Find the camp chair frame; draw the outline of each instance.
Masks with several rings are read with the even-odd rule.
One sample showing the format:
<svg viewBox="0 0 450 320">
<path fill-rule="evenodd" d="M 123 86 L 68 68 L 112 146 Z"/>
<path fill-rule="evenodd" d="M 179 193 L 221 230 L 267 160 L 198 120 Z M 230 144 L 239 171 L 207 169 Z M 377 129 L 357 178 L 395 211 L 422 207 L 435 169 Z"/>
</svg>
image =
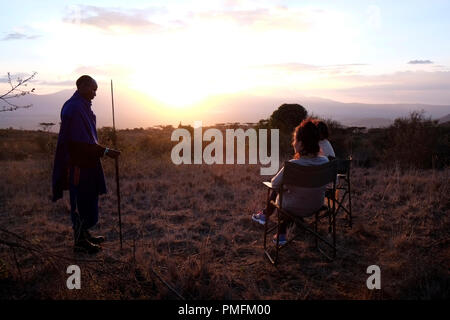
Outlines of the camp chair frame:
<svg viewBox="0 0 450 320">
<path fill-rule="evenodd" d="M 352 228 L 352 209 L 351 186 L 351 182 L 350 178 L 352 157 L 348 159 L 336 159 L 337 163 L 337 171 L 338 183 L 336 186 L 336 190 L 343 190 L 344 193 L 340 199 L 336 196 L 336 192 L 334 197 L 337 205 L 336 212 L 336 216 L 341 209 L 346 212 L 349 223 L 349 227 Z M 347 196 L 348 198 L 348 207 L 345 207 L 344 204 Z M 329 188 L 326 192 L 332 192 Z"/>
<path fill-rule="evenodd" d="M 335 203 L 334 199 L 327 198 L 327 206 L 323 206 L 316 211 L 312 212 L 309 216 L 314 216 L 314 221 L 312 225 L 305 222 L 303 218 L 295 215 L 295 212 L 290 212 L 282 207 L 283 194 L 287 185 L 310 188 L 320 187 L 328 184 L 332 185 L 332 195 L 335 194 L 337 170 L 337 161 L 334 160 L 319 166 L 304 166 L 291 162 L 285 162 L 282 180 L 279 190 L 279 205 L 275 201 L 270 199 L 270 192 L 273 188 L 271 182 L 262 182 L 268 188 L 267 199 L 267 206 L 272 205 L 275 207 L 277 212 L 275 225 L 270 227 L 268 225 L 269 219 L 266 220 L 264 231 L 264 251 L 265 255 L 273 265 L 277 264 L 280 249 L 287 247 L 287 245 L 297 238 L 301 234 L 297 234 L 287 241 L 286 245 L 280 246 L 279 243 L 280 226 L 283 220 L 289 220 L 294 222 L 296 226 L 314 235 L 316 248 L 329 260 L 333 260 L 336 255 L 336 238 Z M 318 232 L 318 222 L 324 218 L 328 218 L 328 230 L 332 235 L 332 243 Z M 277 237 L 274 256 L 269 252 L 267 244 L 267 235 L 275 230 L 277 228 Z M 328 254 L 319 247 L 319 240 L 332 249 L 332 256 Z"/>
</svg>

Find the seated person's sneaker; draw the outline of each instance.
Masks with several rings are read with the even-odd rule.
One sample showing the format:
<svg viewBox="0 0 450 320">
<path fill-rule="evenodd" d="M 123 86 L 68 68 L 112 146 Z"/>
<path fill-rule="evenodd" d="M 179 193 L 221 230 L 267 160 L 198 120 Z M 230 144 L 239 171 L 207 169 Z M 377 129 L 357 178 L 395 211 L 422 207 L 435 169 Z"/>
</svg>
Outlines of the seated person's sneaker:
<svg viewBox="0 0 450 320">
<path fill-rule="evenodd" d="M 286 234 L 280 234 L 279 237 L 279 243 L 278 241 L 279 246 L 282 246 L 286 244 L 287 242 L 286 238 Z M 273 241 L 274 244 L 278 243 L 277 242 L 277 234 L 275 234 L 272 241 Z"/>
<path fill-rule="evenodd" d="M 266 223 L 266 218 L 264 213 L 262 212 L 264 211 L 261 211 L 256 214 L 253 214 L 252 216 L 252 220 L 257 222 L 263 225 Z"/>
</svg>

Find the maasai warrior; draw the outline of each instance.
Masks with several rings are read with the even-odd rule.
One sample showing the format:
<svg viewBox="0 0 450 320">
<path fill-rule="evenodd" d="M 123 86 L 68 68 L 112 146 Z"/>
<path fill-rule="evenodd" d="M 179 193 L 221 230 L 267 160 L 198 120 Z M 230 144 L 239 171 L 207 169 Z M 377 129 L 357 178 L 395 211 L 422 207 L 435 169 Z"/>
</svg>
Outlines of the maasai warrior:
<svg viewBox="0 0 450 320">
<path fill-rule="evenodd" d="M 95 80 L 89 76 L 83 75 L 76 82 L 77 90 L 70 99 L 66 101 L 61 110 L 61 123 L 56 150 L 52 179 L 53 193 L 53 202 L 63 197 L 63 190 L 69 190 L 71 210 L 71 217 L 74 234 L 74 250 L 89 253 L 96 253 L 102 248 L 98 245 L 103 242 L 104 238 L 100 236 L 96 237 L 90 235 L 88 229 L 94 226 L 98 221 L 98 199 L 99 195 L 106 193 L 106 184 L 100 158 L 106 155 L 112 158 L 117 158 L 121 152 L 98 145 L 96 126 L 96 117 L 91 108 L 93 98 L 96 96 L 97 84 Z"/>
</svg>

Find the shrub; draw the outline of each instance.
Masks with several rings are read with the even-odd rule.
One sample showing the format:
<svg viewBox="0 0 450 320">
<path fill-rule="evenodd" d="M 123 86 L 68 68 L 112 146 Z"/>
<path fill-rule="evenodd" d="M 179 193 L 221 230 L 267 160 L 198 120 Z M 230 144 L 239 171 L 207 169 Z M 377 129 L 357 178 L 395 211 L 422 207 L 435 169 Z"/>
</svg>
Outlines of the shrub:
<svg viewBox="0 0 450 320">
<path fill-rule="evenodd" d="M 137 146 L 137 148 L 139 151 L 152 156 L 161 156 L 165 154 L 169 154 L 172 148 L 173 144 L 170 140 L 166 137 L 161 137 L 153 135 L 147 135 L 139 139 Z"/>
<path fill-rule="evenodd" d="M 397 118 L 392 125 L 386 129 L 385 142 L 385 147 L 381 155 L 381 161 L 390 164 L 398 164 L 404 168 L 410 167 L 413 168 L 432 168 L 434 164 L 433 160 L 437 157 L 439 144 L 439 138 L 442 133 L 437 122 L 424 117 L 423 112 L 413 111 L 408 118 Z"/>
</svg>

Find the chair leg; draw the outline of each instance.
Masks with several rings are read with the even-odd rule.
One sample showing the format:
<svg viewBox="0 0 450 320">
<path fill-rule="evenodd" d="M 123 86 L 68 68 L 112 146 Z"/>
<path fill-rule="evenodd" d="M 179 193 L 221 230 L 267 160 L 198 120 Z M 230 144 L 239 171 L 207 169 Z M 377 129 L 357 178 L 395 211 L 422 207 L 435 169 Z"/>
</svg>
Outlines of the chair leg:
<svg viewBox="0 0 450 320">
<path fill-rule="evenodd" d="M 268 258 L 272 265 L 276 265 L 277 261 L 277 258 L 274 259 L 269 252 L 267 248 L 267 236 L 270 231 L 269 230 L 267 220 L 264 229 L 264 253 L 267 258 Z M 270 228 L 270 230 L 274 230 L 274 228 Z M 278 253 L 277 254 L 278 256 Z"/>
<path fill-rule="evenodd" d="M 266 219 L 266 223 L 264 225 L 264 250 L 266 250 L 267 246 L 267 234 L 268 226 L 268 222 Z"/>
<path fill-rule="evenodd" d="M 332 214 L 333 216 L 333 220 L 332 218 L 333 224 L 332 228 L 333 232 L 333 258 L 337 257 L 336 256 L 336 212 L 333 212 Z"/>
<path fill-rule="evenodd" d="M 337 201 L 336 216 L 338 213 L 340 209 L 341 211 L 341 209 L 345 211 L 347 215 L 347 219 L 349 220 L 349 227 L 352 228 L 352 209 L 350 188 L 350 184 L 348 181 L 347 186 L 347 188 L 343 188 L 344 192 L 340 201 Z M 344 205 L 345 200 L 348 195 L 348 207 L 347 209 Z"/>
<path fill-rule="evenodd" d="M 349 205 L 349 225 L 351 229 L 352 227 L 352 208 L 351 195 L 350 178 L 348 178 L 348 189 Z"/>
<path fill-rule="evenodd" d="M 274 262 L 274 265 L 276 265 L 278 261 L 279 248 L 279 244 L 280 226 L 280 213 L 278 209 L 277 210 L 277 233 L 275 250 L 276 250 Z"/>
<path fill-rule="evenodd" d="M 268 217 L 266 217 L 266 220 L 264 226 L 264 250 L 266 250 L 267 244 L 266 237 L 267 239 L 268 225 Z M 267 192 L 266 206 L 266 210 L 268 210 L 270 205 L 270 194 L 271 190 L 269 188 Z M 266 212 L 267 214 L 267 211 Z"/>
<path fill-rule="evenodd" d="M 328 231 L 330 234 L 331 230 L 331 224 L 332 224 L 331 220 L 331 216 L 329 213 L 328 217 L 329 223 Z M 330 198 L 328 198 L 327 201 L 328 208 L 330 208 Z M 335 201 L 335 199 L 331 200 L 334 201 Z"/>
<path fill-rule="evenodd" d="M 268 223 L 268 219 L 266 219 L 264 226 L 264 251 L 266 251 L 266 246 L 267 248 L 266 241 L 267 235 Z M 268 208 L 270 201 L 270 189 L 268 189 L 267 195 L 266 208 Z"/>
<path fill-rule="evenodd" d="M 315 215 L 314 230 L 317 234 L 318 232 L 318 212 L 316 212 Z M 313 237 L 315 238 L 315 245 L 317 249 L 318 247 L 318 241 L 317 237 Z"/>
<path fill-rule="evenodd" d="M 266 219 L 266 223 L 264 225 L 264 246 L 263 244 L 264 249 L 264 253 L 265 255 L 274 266 L 276 263 L 270 254 L 267 249 L 267 236 L 269 232 L 268 223 L 269 223 L 268 219 Z M 270 189 L 268 189 L 267 198 L 267 203 L 266 208 L 269 208 L 270 202 Z M 273 230 L 273 228 L 269 229 L 272 230 Z"/>
</svg>

